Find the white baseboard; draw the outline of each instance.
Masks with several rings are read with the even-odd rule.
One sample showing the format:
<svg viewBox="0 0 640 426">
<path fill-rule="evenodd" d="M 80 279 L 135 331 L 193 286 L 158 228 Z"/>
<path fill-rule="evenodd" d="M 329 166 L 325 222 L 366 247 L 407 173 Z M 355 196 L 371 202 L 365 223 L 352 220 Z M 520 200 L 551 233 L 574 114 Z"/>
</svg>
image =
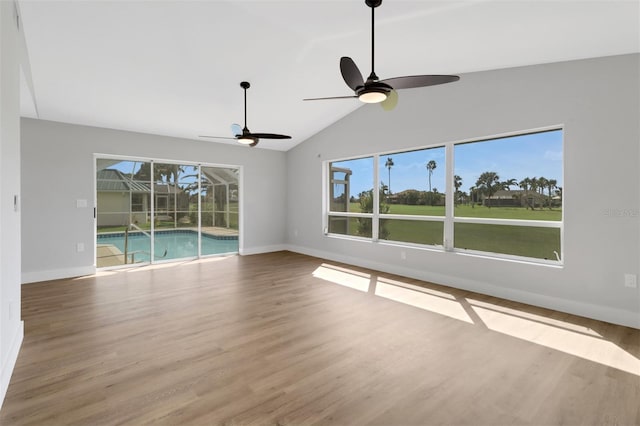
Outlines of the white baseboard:
<svg viewBox="0 0 640 426">
<path fill-rule="evenodd" d="M 439 284 L 451 287 L 475 292 L 527 304 L 555 310 L 624 326 L 640 329 L 640 312 L 630 311 L 554 297 L 536 293 L 527 292 L 496 286 L 490 283 L 473 280 L 463 279 L 458 277 L 434 273 L 427 271 L 413 269 L 391 264 L 376 262 L 365 259 L 342 255 L 294 245 L 288 245 L 286 250 L 343 263 Z"/>
<path fill-rule="evenodd" d="M 72 268 L 51 270 L 28 272 L 22 272 L 22 284 L 53 280 L 77 277 L 80 276 L 92 275 L 96 273 L 96 269 L 95 266 L 88 266 L 84 267 L 76 267 Z"/>
<path fill-rule="evenodd" d="M 63 269 L 49 270 L 29 272 L 22 272 L 22 284 L 26 284 L 45 281 L 70 278 L 96 274 L 96 266 L 87 266 L 85 267 L 78 267 Z M 240 255 L 249 255 L 266 253 L 287 250 L 287 245 L 271 245 L 240 250 Z"/>
<path fill-rule="evenodd" d="M 14 336 L 8 349 L 8 355 L 5 362 L 1 367 L 0 374 L 0 409 L 2 406 L 17 359 L 24 335 L 24 322 L 20 321 L 17 329 L 14 334 Z"/>
<path fill-rule="evenodd" d="M 279 251 L 288 250 L 288 246 L 283 244 L 279 245 L 274 245 L 268 246 L 256 247 L 245 249 L 240 250 L 240 255 L 249 255 L 267 253 Z"/>
</svg>

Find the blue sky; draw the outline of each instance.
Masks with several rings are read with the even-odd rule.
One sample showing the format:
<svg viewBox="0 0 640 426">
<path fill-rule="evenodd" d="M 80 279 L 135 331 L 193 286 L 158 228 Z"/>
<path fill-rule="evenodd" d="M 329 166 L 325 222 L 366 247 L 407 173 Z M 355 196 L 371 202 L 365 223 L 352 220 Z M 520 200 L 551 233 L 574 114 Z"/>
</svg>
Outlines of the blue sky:
<svg viewBox="0 0 640 426">
<path fill-rule="evenodd" d="M 457 145 L 454 150 L 454 173 L 462 177 L 462 190 L 468 193 L 469 187 L 474 186 L 480 174 L 486 171 L 496 172 L 502 181 L 514 178 L 519 181 L 526 177 L 544 177 L 557 180 L 558 186 L 562 186 L 562 131 L 558 130 Z M 384 165 L 389 156 L 393 159 L 394 165 L 391 169 L 391 190 L 396 193 L 407 189 L 428 190 L 428 172 L 425 164 L 432 159 L 437 163 L 431 179 L 431 188 L 437 188 L 439 192 L 445 192 L 445 147 L 437 147 L 428 149 L 380 156 L 379 174 L 380 180 L 387 184 L 389 180 L 389 171 Z M 352 169 L 350 194 L 356 196 L 360 192 L 372 188 L 373 159 L 369 158 L 336 162 L 334 166 Z"/>
</svg>

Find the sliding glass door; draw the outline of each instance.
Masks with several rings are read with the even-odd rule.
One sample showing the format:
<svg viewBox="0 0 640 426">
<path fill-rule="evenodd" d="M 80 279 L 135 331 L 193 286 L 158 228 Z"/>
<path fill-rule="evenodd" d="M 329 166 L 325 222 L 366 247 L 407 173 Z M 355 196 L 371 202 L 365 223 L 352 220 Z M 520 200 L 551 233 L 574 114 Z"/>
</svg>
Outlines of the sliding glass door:
<svg viewBox="0 0 640 426">
<path fill-rule="evenodd" d="M 112 267 L 153 263 L 163 261 L 238 252 L 239 214 L 239 168 L 204 165 L 147 161 L 131 159 L 96 158 L 96 198 L 97 214 L 96 218 L 97 234 L 96 261 L 97 267 Z"/>
</svg>

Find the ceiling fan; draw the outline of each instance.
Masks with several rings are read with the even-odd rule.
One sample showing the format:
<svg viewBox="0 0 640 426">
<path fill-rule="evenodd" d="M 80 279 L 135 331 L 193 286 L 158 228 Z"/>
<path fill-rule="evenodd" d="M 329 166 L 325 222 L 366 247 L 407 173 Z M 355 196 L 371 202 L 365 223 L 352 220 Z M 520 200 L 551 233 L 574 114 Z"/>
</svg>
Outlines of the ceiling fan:
<svg viewBox="0 0 640 426">
<path fill-rule="evenodd" d="M 291 139 L 291 136 L 271 133 L 251 133 L 247 127 L 247 89 L 251 87 L 249 82 L 244 81 L 239 84 L 244 90 L 244 127 L 242 128 L 237 124 L 232 124 L 231 127 L 232 133 L 235 137 L 224 137 L 201 135 L 199 137 L 207 138 L 226 139 L 234 139 L 243 144 L 253 147 L 257 145 L 260 139 Z"/>
<path fill-rule="evenodd" d="M 398 77 L 380 80 L 374 71 L 374 10 L 381 5 L 382 0 L 365 0 L 366 5 L 371 8 L 371 72 L 366 81 L 364 81 L 362 74 L 354 62 L 350 57 L 341 57 L 340 62 L 340 70 L 345 83 L 354 91 L 355 95 L 319 98 L 309 98 L 303 100 L 316 100 L 339 99 L 356 98 L 365 103 L 380 103 L 385 110 L 391 110 L 396 106 L 398 98 L 396 90 L 403 89 L 423 87 L 458 81 L 460 77 L 453 75 L 422 75 Z"/>
</svg>

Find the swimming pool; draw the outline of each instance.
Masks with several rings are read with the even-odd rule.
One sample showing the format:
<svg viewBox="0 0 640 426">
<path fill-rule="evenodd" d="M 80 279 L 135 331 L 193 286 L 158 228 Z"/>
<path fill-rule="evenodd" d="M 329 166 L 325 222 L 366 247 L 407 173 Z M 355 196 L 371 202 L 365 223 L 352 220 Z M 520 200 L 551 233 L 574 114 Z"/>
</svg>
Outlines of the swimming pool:
<svg viewBox="0 0 640 426">
<path fill-rule="evenodd" d="M 198 232 L 191 230 L 155 231 L 154 248 L 156 261 L 162 260 L 198 257 Z M 208 255 L 238 252 L 238 241 L 237 236 L 218 236 L 203 233 L 201 255 Z M 133 254 L 135 263 L 150 261 L 150 237 L 140 232 L 129 232 L 128 237 L 128 254 Z M 122 231 L 118 233 L 97 234 L 97 244 L 109 244 L 115 246 L 120 252 L 124 253 L 124 245 L 125 235 Z M 129 256 L 129 263 L 132 257 Z"/>
</svg>

